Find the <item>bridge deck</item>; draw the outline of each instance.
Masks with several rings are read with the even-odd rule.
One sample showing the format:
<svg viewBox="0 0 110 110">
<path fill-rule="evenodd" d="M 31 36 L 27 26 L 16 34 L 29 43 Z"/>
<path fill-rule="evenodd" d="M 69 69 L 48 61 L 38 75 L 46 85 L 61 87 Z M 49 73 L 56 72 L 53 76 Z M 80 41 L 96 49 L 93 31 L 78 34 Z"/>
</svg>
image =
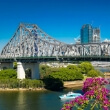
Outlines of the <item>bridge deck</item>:
<svg viewBox="0 0 110 110">
<path fill-rule="evenodd" d="M 58 57 L 54 56 L 48 57 L 50 56 L 43 56 L 39 57 L 24 57 L 10 58 L 0 58 L 0 59 L 1 64 L 3 62 L 15 62 L 13 61 L 22 62 L 43 62 L 56 61 L 65 62 L 80 61 L 110 61 L 110 56 L 68 56 L 70 57 L 64 56 L 60 56 Z"/>
</svg>

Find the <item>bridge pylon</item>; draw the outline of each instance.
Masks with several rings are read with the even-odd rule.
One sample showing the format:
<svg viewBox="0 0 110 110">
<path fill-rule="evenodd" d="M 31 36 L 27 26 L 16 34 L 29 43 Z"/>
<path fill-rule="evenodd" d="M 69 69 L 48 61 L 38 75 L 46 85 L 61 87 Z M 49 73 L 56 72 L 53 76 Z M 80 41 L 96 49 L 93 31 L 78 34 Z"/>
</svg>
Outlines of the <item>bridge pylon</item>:
<svg viewBox="0 0 110 110">
<path fill-rule="evenodd" d="M 39 68 L 39 63 L 25 63 L 17 62 L 17 78 L 20 79 L 25 79 L 26 73 L 25 75 L 25 71 L 27 68 L 31 69 L 31 78 L 34 79 L 40 79 Z"/>
</svg>

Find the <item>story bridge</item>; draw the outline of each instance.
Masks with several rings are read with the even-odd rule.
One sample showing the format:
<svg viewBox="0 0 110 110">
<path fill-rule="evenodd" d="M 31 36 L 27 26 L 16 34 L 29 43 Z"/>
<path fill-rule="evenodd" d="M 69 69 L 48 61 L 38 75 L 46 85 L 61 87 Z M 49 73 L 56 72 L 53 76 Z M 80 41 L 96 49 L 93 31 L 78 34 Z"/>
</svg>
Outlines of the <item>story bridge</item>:
<svg viewBox="0 0 110 110">
<path fill-rule="evenodd" d="M 39 79 L 39 63 L 45 61 L 64 61 L 66 62 L 76 60 L 87 60 L 91 61 L 93 60 L 110 61 L 110 43 L 98 43 L 80 44 L 67 44 L 59 41 L 53 38 L 40 29 L 37 25 L 33 24 L 28 24 L 22 23 L 24 24 L 20 24 L 11 39 L 2 50 L 0 57 L 0 61 L 1 63 L 0 67 L 2 70 L 4 66 L 8 68 L 12 68 L 13 66 L 13 62 L 16 61 L 17 61 L 17 77 L 20 79 L 24 79 L 25 77 L 25 69 L 27 68 L 31 68 L 32 72 L 32 78 Z"/>
</svg>

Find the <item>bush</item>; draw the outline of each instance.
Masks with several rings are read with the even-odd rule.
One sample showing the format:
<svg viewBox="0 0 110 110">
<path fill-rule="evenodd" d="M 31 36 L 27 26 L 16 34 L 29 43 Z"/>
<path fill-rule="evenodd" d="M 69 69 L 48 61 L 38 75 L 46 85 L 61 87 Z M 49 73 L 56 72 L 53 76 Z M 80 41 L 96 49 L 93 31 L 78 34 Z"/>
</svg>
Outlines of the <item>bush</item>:
<svg viewBox="0 0 110 110">
<path fill-rule="evenodd" d="M 71 70 L 68 66 L 68 68 L 61 68 L 59 72 L 52 73 L 49 75 L 55 78 L 57 78 L 63 81 L 69 81 L 78 80 L 82 80 L 83 79 L 83 75 L 81 73 L 79 69 L 78 71 L 78 67 L 76 70 L 72 68 Z"/>
<path fill-rule="evenodd" d="M 94 69 L 94 68 L 91 63 L 87 62 L 83 62 L 78 66 L 81 70 L 82 74 L 87 74 L 89 71 Z"/>
<path fill-rule="evenodd" d="M 59 68 L 52 68 L 46 65 L 42 65 L 41 63 L 40 68 L 40 75 L 42 80 L 43 78 L 43 77 L 47 76 L 54 72 L 58 72 L 59 70 Z"/>
<path fill-rule="evenodd" d="M 1 79 L 8 78 L 6 79 L 11 78 L 17 78 L 17 74 L 16 70 L 12 69 L 7 69 L 5 70 L 1 70 L 0 73 L 0 79 Z"/>
<path fill-rule="evenodd" d="M 13 65 L 13 69 L 17 69 L 17 62 L 14 62 Z"/>
<path fill-rule="evenodd" d="M 39 88 L 43 88 L 44 86 L 44 84 L 42 80 L 34 80 L 26 79 L 22 80 L 18 79 L 0 79 L 0 88 L 34 88 L 32 89 Z"/>
<path fill-rule="evenodd" d="M 70 65 L 66 67 L 68 68 L 52 68 L 48 66 L 44 65 L 40 65 L 40 72 L 42 80 L 44 77 L 49 75 L 55 78 L 59 78 L 61 80 L 66 81 L 81 80 L 84 78 L 82 74 L 81 68 L 79 68 L 79 67 L 75 65 Z"/>
<path fill-rule="evenodd" d="M 90 70 L 87 75 L 87 76 L 92 77 L 98 77 L 98 74 L 96 70 Z"/>
<path fill-rule="evenodd" d="M 103 75 L 100 71 L 96 70 L 90 70 L 87 75 L 89 77 L 96 77 L 101 76 L 102 78 Z"/>
<path fill-rule="evenodd" d="M 51 68 L 49 66 L 45 65 L 40 65 L 40 75 L 42 79 L 43 77 L 50 74 L 51 72 Z"/>
<path fill-rule="evenodd" d="M 45 86 L 46 89 L 57 91 L 63 89 L 63 83 L 59 78 L 55 78 L 49 75 L 50 76 L 47 76 L 43 79 Z"/>
</svg>

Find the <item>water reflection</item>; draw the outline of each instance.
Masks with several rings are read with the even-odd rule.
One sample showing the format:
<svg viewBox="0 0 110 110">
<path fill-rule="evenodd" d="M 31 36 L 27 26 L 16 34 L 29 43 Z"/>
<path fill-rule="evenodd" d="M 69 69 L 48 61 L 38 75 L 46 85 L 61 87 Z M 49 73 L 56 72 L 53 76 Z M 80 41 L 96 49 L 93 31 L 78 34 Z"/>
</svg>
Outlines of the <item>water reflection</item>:
<svg viewBox="0 0 110 110">
<path fill-rule="evenodd" d="M 26 108 L 26 104 L 27 104 L 24 92 L 22 91 L 20 91 L 17 97 L 16 103 L 17 102 L 16 106 L 16 110 L 25 110 Z"/>
<path fill-rule="evenodd" d="M 40 110 L 39 107 L 40 106 L 42 106 L 38 104 L 39 100 L 39 95 L 35 92 L 26 92 L 22 91 L 18 92 L 9 92 L 5 91 L 7 92 L 0 92 L 0 110 Z"/>
<path fill-rule="evenodd" d="M 46 91 L 28 91 L 30 92 L 26 91 L 21 91 L 17 92 L 0 92 L 0 110 L 60 110 L 61 108 L 64 103 L 59 102 L 62 101 L 57 97 L 62 94 L 62 92 L 58 92 Z"/>
<path fill-rule="evenodd" d="M 18 102 L 14 100 L 17 100 L 17 96 L 16 98 L 17 94 L 15 92 L 11 93 L 13 92 L 0 92 L 0 109 L 3 110 L 10 110 L 8 109 L 13 110 L 15 110 L 16 106 L 16 102 Z M 11 100 L 10 101 L 10 99 L 11 99 Z"/>
</svg>

